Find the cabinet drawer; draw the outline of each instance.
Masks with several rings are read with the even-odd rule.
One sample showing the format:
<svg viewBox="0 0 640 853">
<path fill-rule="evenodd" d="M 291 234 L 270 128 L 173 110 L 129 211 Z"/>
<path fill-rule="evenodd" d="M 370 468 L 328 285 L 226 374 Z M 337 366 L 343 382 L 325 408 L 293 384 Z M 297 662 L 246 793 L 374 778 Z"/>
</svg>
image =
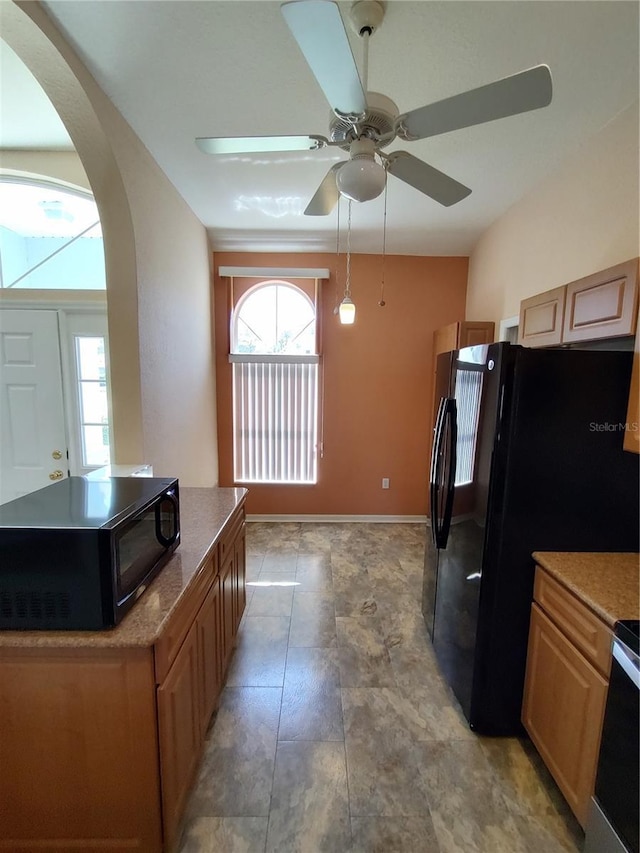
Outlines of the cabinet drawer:
<svg viewBox="0 0 640 853">
<path fill-rule="evenodd" d="M 217 555 L 213 552 L 207 559 L 188 592 L 184 595 L 154 647 L 156 683 L 162 683 L 178 653 L 185 638 L 193 623 L 195 618 L 218 571 Z"/>
<path fill-rule="evenodd" d="M 219 543 L 219 561 L 221 567 L 234 548 L 234 543 L 244 523 L 245 513 L 243 505 L 230 519 L 225 527 Z"/>
<path fill-rule="evenodd" d="M 611 663 L 612 632 L 605 623 L 582 603 L 577 597 L 551 577 L 542 568 L 536 567 L 534 598 L 557 626 L 585 656 L 590 663 L 608 679 Z"/>
</svg>

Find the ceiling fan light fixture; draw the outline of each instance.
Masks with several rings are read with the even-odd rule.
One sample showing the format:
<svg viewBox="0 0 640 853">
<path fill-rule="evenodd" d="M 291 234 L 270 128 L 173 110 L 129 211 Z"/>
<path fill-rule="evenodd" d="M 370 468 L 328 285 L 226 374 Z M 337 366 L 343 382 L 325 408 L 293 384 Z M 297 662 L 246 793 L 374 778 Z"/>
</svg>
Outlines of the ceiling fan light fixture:
<svg viewBox="0 0 640 853">
<path fill-rule="evenodd" d="M 386 180 L 386 174 L 383 166 L 373 160 L 351 160 L 344 164 L 337 174 L 336 183 L 341 194 L 352 201 L 362 202 L 374 199 L 382 193 Z"/>
</svg>

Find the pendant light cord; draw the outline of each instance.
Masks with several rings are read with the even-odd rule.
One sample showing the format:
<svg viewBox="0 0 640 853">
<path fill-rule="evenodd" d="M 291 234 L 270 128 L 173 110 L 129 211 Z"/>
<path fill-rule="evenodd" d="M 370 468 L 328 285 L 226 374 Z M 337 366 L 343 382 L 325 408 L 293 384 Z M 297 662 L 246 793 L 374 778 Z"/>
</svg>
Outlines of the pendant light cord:
<svg viewBox="0 0 640 853">
<path fill-rule="evenodd" d="M 339 288 L 339 253 L 340 231 L 340 198 L 339 196 L 337 207 L 337 218 L 336 241 L 336 261 L 335 284 L 335 301 L 334 314 L 337 314 L 340 301 Z"/>
<path fill-rule="evenodd" d="M 388 183 L 385 179 L 384 202 L 383 227 L 382 267 L 381 290 L 380 295 L 380 299 L 378 303 L 380 307 L 384 307 L 386 303 L 384 299 L 385 277 L 386 242 L 387 207 L 387 191 Z"/>
<path fill-rule="evenodd" d="M 350 287 L 350 274 L 351 252 L 350 244 L 351 232 L 351 222 L 352 200 L 349 198 L 348 205 L 348 217 L 347 240 L 346 274 L 345 291 L 345 296 L 350 298 L 351 294 Z"/>
</svg>

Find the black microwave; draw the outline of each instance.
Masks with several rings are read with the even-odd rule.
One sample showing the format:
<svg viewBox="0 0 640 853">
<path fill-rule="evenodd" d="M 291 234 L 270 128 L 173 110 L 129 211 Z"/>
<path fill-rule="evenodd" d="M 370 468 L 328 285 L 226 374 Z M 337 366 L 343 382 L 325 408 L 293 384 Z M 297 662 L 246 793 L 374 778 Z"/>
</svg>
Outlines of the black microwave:
<svg viewBox="0 0 640 853">
<path fill-rule="evenodd" d="M 0 629 L 22 630 L 97 630 L 115 626 L 140 596 L 181 541 L 178 480 L 174 478 L 113 477 L 103 481 L 93 481 L 80 477 L 70 477 L 0 506 Z"/>
</svg>

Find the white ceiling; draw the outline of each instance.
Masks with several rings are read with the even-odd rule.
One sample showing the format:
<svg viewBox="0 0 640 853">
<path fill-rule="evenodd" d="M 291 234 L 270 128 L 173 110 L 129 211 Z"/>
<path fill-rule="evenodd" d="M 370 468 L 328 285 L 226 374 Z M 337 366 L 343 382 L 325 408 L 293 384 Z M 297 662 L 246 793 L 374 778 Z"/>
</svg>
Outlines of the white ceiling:
<svg viewBox="0 0 640 853">
<path fill-rule="evenodd" d="M 50 0 L 45 5 L 99 82 L 208 230 L 215 249 L 253 251 L 335 251 L 337 212 L 327 217 L 303 217 L 302 212 L 332 162 L 347 155 L 334 148 L 313 152 L 215 157 L 201 153 L 193 143 L 196 136 L 307 134 L 327 135 L 330 109 L 293 39 L 275 2 L 245 0 L 131 0 L 127 2 Z M 392 144 L 388 150 L 406 149 L 473 189 L 471 196 L 447 209 L 391 176 L 389 180 L 386 248 L 391 254 L 468 254 L 484 229 L 638 97 L 638 3 L 605 1 L 512 2 L 388 0 L 384 22 L 371 41 L 368 88 L 393 98 L 402 113 L 544 62 L 550 66 L 554 82 L 553 104 L 544 109 L 417 142 Z M 353 207 L 352 251 L 377 253 L 382 249 L 383 197 Z M 349 29 L 356 60 L 361 63 L 362 45 Z M 339 4 L 346 21 L 350 4 Z M 340 218 L 346 221 L 345 203 Z"/>
</svg>

